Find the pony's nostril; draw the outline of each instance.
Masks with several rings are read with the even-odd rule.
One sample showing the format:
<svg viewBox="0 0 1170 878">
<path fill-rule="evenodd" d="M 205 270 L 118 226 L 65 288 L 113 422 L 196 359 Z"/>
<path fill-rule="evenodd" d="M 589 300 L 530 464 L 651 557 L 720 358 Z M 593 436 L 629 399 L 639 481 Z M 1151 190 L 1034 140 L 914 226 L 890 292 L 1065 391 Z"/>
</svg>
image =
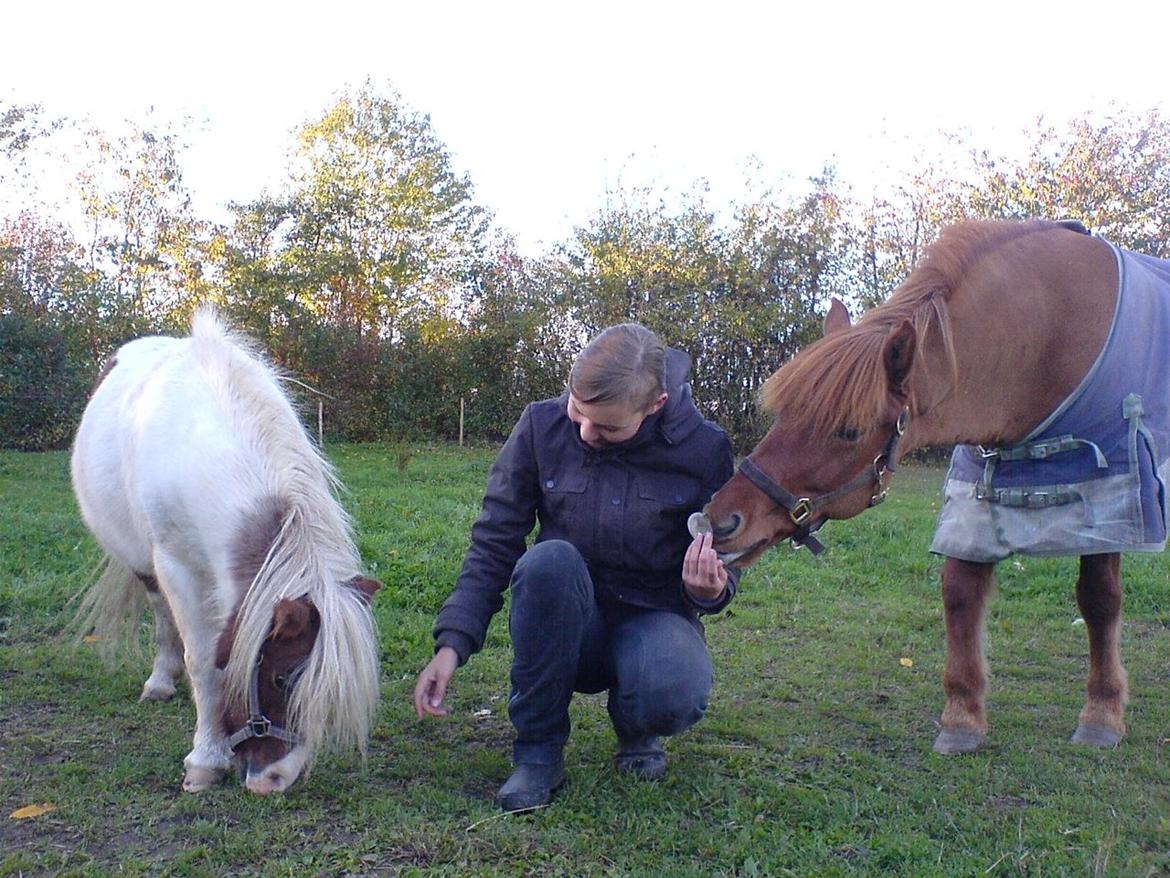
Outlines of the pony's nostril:
<svg viewBox="0 0 1170 878">
<path fill-rule="evenodd" d="M 743 521 L 742 517 L 737 513 L 731 513 L 729 517 L 723 521 L 711 521 L 712 533 L 716 539 L 726 539 L 732 536 L 741 528 Z"/>
</svg>

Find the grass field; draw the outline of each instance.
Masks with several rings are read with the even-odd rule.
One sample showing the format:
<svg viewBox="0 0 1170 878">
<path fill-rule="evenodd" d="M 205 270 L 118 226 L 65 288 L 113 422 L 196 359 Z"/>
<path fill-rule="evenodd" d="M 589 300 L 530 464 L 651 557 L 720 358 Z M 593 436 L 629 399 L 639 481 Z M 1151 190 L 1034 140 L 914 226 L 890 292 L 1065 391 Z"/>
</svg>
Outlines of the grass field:
<svg viewBox="0 0 1170 878">
<path fill-rule="evenodd" d="M 505 711 L 509 652 L 504 614 L 493 622 L 487 647 L 457 674 L 450 718 L 419 723 L 409 703 L 414 677 L 430 656 L 432 619 L 457 574 L 493 452 L 449 447 L 332 446 L 369 571 L 386 585 L 374 601 L 382 637 L 383 703 L 367 762 L 330 756 L 284 797 L 254 798 L 233 781 L 199 796 L 181 793 L 182 759 L 189 748 L 194 712 L 185 693 L 163 705 L 136 702 L 147 667 L 104 667 L 88 647 L 62 643 L 67 601 L 88 579 L 100 556 L 75 514 L 64 454 L 0 454 L 0 875 L 339 875 L 968 876 L 1139 876 L 1170 873 L 1170 603 L 1166 600 L 1170 558 L 1132 555 L 1123 561 L 1127 614 L 1121 643 L 1131 685 L 1128 738 L 1114 751 L 1085 750 L 1066 743 L 1082 701 L 1087 648 L 1071 594 L 1076 560 L 1011 560 L 1002 565 L 987 628 L 992 680 L 989 747 L 977 755 L 946 759 L 930 752 L 942 703 L 943 629 L 936 560 L 927 551 L 943 471 L 934 467 L 904 467 L 886 505 L 821 532 L 831 551 L 821 559 L 779 548 L 745 575 L 738 600 L 706 626 L 718 678 L 707 718 L 667 744 L 670 770 L 664 782 L 645 785 L 615 774 L 611 762 L 614 743 L 601 696 L 581 696 L 573 703 L 574 733 L 566 754 L 568 783 L 550 807 L 523 817 L 501 815 L 492 796 L 509 771 L 510 728 Z M 37 817 L 10 817 L 23 806 L 48 803 L 56 809 Z"/>
</svg>

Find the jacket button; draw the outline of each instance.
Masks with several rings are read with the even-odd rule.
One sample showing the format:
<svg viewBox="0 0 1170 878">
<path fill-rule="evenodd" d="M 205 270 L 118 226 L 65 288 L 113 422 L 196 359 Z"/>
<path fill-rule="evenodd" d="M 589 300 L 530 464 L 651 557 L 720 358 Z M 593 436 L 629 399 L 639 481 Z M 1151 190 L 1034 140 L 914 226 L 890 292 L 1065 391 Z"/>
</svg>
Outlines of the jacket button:
<svg viewBox="0 0 1170 878">
<path fill-rule="evenodd" d="M 551 479 L 550 479 L 545 482 L 545 487 L 550 489 L 554 487 L 555 483 L 555 481 Z"/>
<path fill-rule="evenodd" d="M 621 504 L 621 499 L 616 497 L 611 500 L 612 504 L 616 506 Z"/>
</svg>

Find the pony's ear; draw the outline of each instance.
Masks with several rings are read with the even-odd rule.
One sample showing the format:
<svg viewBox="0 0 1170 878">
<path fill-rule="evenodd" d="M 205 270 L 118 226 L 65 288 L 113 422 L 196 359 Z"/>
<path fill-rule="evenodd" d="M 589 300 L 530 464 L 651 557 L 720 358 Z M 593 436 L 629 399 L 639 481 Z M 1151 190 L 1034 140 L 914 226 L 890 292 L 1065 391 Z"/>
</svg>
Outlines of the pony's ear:
<svg viewBox="0 0 1170 878">
<path fill-rule="evenodd" d="M 849 328 L 852 324 L 846 306 L 837 298 L 833 297 L 828 311 L 823 321 L 823 335 L 827 336 L 835 332 Z"/>
<path fill-rule="evenodd" d="M 882 355 L 890 390 L 905 394 L 907 381 L 914 361 L 917 339 L 915 329 L 909 321 L 904 321 L 886 340 Z"/>
<path fill-rule="evenodd" d="M 270 639 L 275 640 L 286 639 L 290 640 L 298 638 L 307 632 L 313 624 L 316 608 L 306 600 L 281 599 L 274 608 L 273 626 Z"/>
<path fill-rule="evenodd" d="M 357 575 L 348 584 L 361 594 L 368 605 L 372 603 L 373 597 L 376 591 L 383 586 L 380 582 L 361 575 Z"/>
</svg>

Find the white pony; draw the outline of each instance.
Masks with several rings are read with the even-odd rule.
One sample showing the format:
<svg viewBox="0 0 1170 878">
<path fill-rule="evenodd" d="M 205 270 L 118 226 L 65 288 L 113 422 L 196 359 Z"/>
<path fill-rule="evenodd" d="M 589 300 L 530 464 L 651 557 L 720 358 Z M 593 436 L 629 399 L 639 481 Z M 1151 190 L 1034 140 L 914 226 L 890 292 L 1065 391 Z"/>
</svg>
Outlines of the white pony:
<svg viewBox="0 0 1170 878">
<path fill-rule="evenodd" d="M 334 473 L 311 441 L 269 367 L 207 309 L 194 317 L 190 338 L 147 337 L 125 344 L 105 370 L 81 420 L 72 454 L 72 481 L 85 523 L 108 555 L 108 566 L 85 600 L 88 623 L 107 646 L 138 627 L 146 597 L 153 608 L 158 653 L 141 695 L 145 701 L 172 697 L 177 678 L 185 668 L 197 713 L 193 747 L 185 759 L 184 790 L 198 791 L 215 784 L 237 759 L 249 790 L 261 794 L 286 790 L 308 767 L 321 748 L 365 748 L 377 708 L 379 689 L 378 642 L 369 603 L 379 584 L 362 576 L 348 518 L 334 497 Z"/>
</svg>

